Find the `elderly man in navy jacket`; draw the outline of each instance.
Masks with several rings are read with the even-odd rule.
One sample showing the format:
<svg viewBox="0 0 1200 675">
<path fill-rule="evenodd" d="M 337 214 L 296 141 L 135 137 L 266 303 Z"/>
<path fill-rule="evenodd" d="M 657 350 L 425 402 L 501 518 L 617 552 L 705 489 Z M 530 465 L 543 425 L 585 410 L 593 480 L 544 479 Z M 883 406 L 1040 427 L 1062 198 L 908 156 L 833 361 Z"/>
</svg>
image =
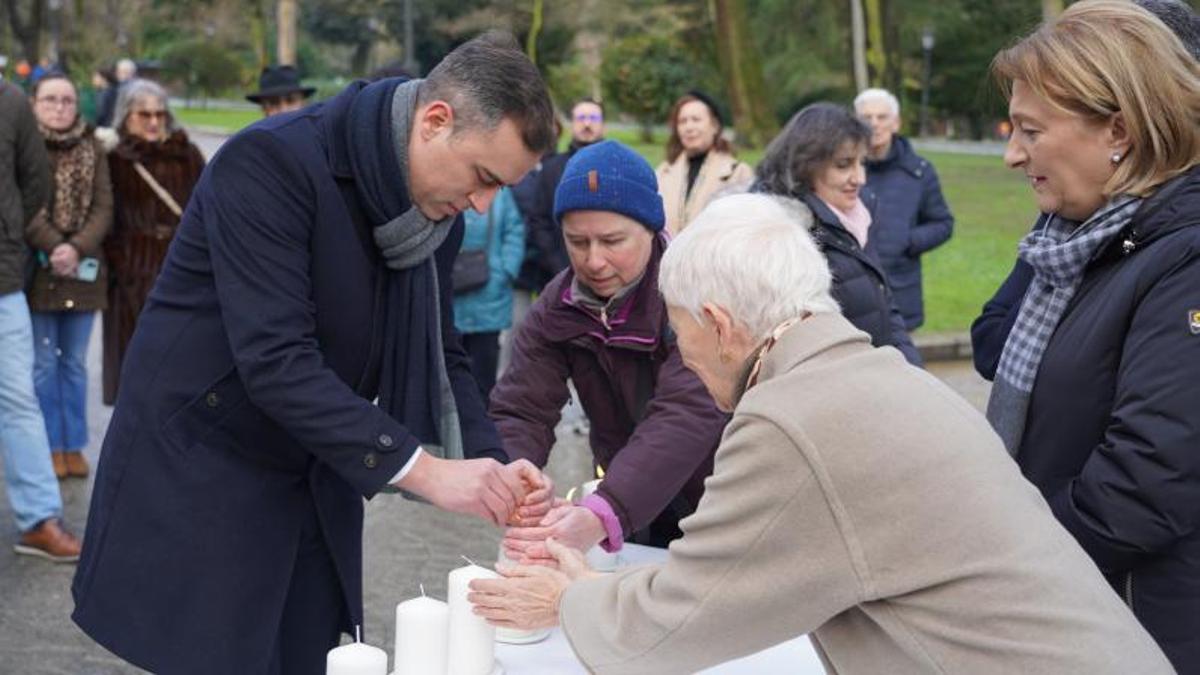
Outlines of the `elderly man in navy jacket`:
<svg viewBox="0 0 1200 675">
<path fill-rule="evenodd" d="M 878 198 L 878 208 L 873 211 L 875 220 L 871 227 L 868 247 L 876 252 L 883 265 L 906 329 L 911 332 L 924 323 L 921 255 L 947 242 L 952 234 L 954 218 L 942 194 L 939 179 L 933 165 L 917 154 L 907 139 L 898 134 L 900 123 L 899 102 L 892 93 L 882 89 L 866 89 L 855 98 L 854 105 L 856 114 L 871 127 L 872 134 L 866 166 L 868 186 Z"/>
<path fill-rule="evenodd" d="M 485 211 L 500 185 L 517 183 L 552 142 L 552 105 L 537 70 L 506 36 L 484 35 L 455 50 L 424 80 L 356 83 L 326 103 L 265 120 L 231 139 L 208 166 L 195 191 L 129 348 L 119 399 L 102 449 L 81 563 L 73 585 L 76 622 L 94 639 L 120 656 L 155 673 L 322 673 L 325 652 L 362 619 L 362 501 L 393 485 L 449 510 L 479 515 L 498 525 L 548 510 L 549 484 L 529 463 L 502 464 L 505 454 L 484 409 L 453 325 L 449 277 L 462 237 L 461 211 Z"/>
</svg>

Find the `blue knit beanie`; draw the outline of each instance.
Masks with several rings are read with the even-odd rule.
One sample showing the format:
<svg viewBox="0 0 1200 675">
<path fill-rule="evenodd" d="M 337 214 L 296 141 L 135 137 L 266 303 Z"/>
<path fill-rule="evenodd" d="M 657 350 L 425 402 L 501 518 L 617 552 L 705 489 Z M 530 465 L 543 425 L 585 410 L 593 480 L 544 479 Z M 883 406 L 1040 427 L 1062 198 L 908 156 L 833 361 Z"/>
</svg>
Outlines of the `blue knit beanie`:
<svg viewBox="0 0 1200 675">
<path fill-rule="evenodd" d="M 555 193 L 554 208 L 554 220 L 561 224 L 561 218 L 566 212 L 584 210 L 616 212 L 635 220 L 653 232 L 660 232 L 665 224 L 665 215 L 654 172 L 646 160 L 628 147 L 616 141 L 606 140 L 582 148 L 568 161 Z"/>
</svg>

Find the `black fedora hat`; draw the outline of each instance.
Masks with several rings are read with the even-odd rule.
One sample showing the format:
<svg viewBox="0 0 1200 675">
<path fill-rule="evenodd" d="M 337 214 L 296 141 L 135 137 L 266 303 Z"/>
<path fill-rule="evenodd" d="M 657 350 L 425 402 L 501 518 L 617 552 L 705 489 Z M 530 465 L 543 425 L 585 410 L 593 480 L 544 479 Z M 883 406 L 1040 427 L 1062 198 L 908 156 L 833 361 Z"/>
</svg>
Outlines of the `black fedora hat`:
<svg viewBox="0 0 1200 675">
<path fill-rule="evenodd" d="M 299 77 L 294 66 L 288 65 L 270 66 L 263 69 L 259 79 L 259 91 L 245 95 L 248 100 L 260 105 L 263 98 L 281 97 L 295 93 L 301 93 L 305 99 L 315 94 L 315 87 L 303 87 L 300 83 Z"/>
</svg>

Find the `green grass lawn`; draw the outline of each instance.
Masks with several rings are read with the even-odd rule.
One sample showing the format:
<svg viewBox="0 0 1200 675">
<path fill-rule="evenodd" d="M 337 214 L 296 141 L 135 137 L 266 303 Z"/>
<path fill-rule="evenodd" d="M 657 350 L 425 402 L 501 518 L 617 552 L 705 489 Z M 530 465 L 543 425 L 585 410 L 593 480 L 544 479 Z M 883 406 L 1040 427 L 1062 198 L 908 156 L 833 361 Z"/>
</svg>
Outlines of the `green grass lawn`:
<svg viewBox="0 0 1200 675">
<path fill-rule="evenodd" d="M 955 233 L 949 242 L 924 257 L 924 275 L 927 321 L 921 332 L 964 331 L 1010 270 L 1015 258 L 1017 240 L 1028 230 L 1037 214 L 1031 191 L 1019 172 L 1007 170 L 999 157 L 933 153 L 925 153 L 940 175 L 944 194 L 956 218 Z M 261 118 L 257 111 L 193 109 L 174 111 L 184 124 L 224 129 L 233 132 Z M 661 134 L 646 144 L 636 131 L 623 129 L 610 132 L 609 136 L 630 145 L 656 167 L 663 159 L 665 139 Z M 751 164 L 757 162 L 763 154 L 760 150 L 741 153 L 740 157 Z"/>
<path fill-rule="evenodd" d="M 176 117 L 184 125 L 201 127 L 233 133 L 250 124 L 262 118 L 262 114 L 257 110 L 231 110 L 192 108 L 181 108 L 172 110 Z"/>
</svg>

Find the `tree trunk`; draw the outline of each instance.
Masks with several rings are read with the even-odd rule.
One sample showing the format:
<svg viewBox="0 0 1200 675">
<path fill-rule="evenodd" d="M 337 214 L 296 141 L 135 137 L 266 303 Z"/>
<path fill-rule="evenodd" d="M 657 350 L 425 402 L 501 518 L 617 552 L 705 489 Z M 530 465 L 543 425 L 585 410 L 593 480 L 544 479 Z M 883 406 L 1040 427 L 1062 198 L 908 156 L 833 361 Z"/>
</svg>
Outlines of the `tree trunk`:
<svg viewBox="0 0 1200 675">
<path fill-rule="evenodd" d="M 367 73 L 367 68 L 373 41 L 363 41 L 356 44 L 351 59 L 351 68 L 352 72 L 355 77 L 364 77 Z"/>
<path fill-rule="evenodd" d="M 298 9 L 296 0 L 279 0 L 277 7 L 277 60 L 280 65 L 296 65 L 296 38 L 297 16 Z"/>
<path fill-rule="evenodd" d="M 903 77 L 903 50 L 900 39 L 900 11 L 895 0 L 879 0 L 882 7 L 883 27 L 883 41 L 886 63 L 882 80 L 883 86 L 903 101 L 905 97 Z"/>
<path fill-rule="evenodd" d="M 884 41 L 884 20 L 881 0 L 864 0 L 864 13 L 867 41 L 866 59 L 869 67 L 868 72 L 868 79 L 871 86 L 877 87 L 884 86 L 885 73 L 888 68 L 887 57 Z"/>
<path fill-rule="evenodd" d="M 544 0 L 533 0 L 532 17 L 530 30 L 526 42 L 526 53 L 531 62 L 536 66 L 537 64 L 537 41 L 543 26 L 544 6 Z"/>
<path fill-rule="evenodd" d="M 28 21 L 22 19 L 20 10 L 16 0 L 5 0 L 5 6 L 8 14 L 11 31 L 22 47 L 23 57 L 32 65 L 36 65 L 41 55 L 41 37 L 43 25 L 45 0 L 33 0 Z"/>
<path fill-rule="evenodd" d="M 721 70 L 725 80 L 732 108 L 733 121 L 740 143 L 747 147 L 763 147 L 776 132 L 776 124 L 769 105 L 760 57 L 749 30 L 745 0 L 710 0 L 716 34 L 716 41 Z"/>
<path fill-rule="evenodd" d="M 1063 0 L 1042 0 L 1043 14 L 1043 19 L 1046 21 L 1056 18 L 1063 10 Z"/>
<path fill-rule="evenodd" d="M 866 30 L 862 0 L 850 0 L 853 68 L 855 91 L 861 91 L 868 87 L 868 80 L 866 50 Z"/>
<path fill-rule="evenodd" d="M 269 60 L 267 42 L 267 24 L 266 13 L 263 0 L 253 0 L 250 22 L 251 39 L 256 61 L 256 73 L 270 64 Z"/>
</svg>

